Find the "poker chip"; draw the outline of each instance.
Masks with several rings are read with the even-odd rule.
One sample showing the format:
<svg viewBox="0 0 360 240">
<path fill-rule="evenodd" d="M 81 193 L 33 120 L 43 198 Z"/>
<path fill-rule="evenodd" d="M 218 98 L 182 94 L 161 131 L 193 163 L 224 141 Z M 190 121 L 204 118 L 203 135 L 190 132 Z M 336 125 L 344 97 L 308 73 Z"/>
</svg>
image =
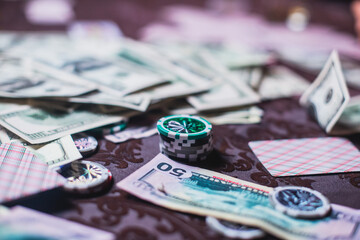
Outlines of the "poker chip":
<svg viewBox="0 0 360 240">
<path fill-rule="evenodd" d="M 160 119 L 157 124 L 157 128 L 160 138 L 159 149 L 160 147 L 160 152 L 172 159 L 185 162 L 193 162 L 205 160 L 213 148 L 212 125 L 206 120 L 200 117 L 189 115 L 170 115 L 172 116 L 167 116 Z"/>
<path fill-rule="evenodd" d="M 265 236 L 265 232 L 257 228 L 246 226 L 244 225 L 217 219 L 213 217 L 208 216 L 207 218 L 206 216 L 206 222 L 209 227 L 225 236 L 230 238 L 251 239 L 261 238 L 261 237 Z"/>
<path fill-rule="evenodd" d="M 319 218 L 323 217 L 327 215 L 331 209 L 328 199 L 319 192 L 305 187 L 287 186 L 289 187 L 277 187 L 270 195 L 270 201 L 274 208 L 279 211 L 283 213 L 292 217 L 299 218 Z"/>
<path fill-rule="evenodd" d="M 79 193 L 83 194 L 94 193 L 99 192 L 105 189 L 111 184 L 112 178 L 112 174 L 108 169 L 101 165 L 97 163 L 89 161 L 82 160 L 78 161 L 71 162 L 67 167 L 60 169 L 60 173 L 64 177 L 65 177 L 67 181 L 63 187 L 65 191 L 73 193 Z"/>
<path fill-rule="evenodd" d="M 97 148 L 98 144 L 97 140 L 94 137 L 86 135 L 87 134 L 81 133 L 79 134 L 75 134 L 73 135 L 73 139 L 74 143 L 78 150 L 82 155 L 84 157 L 88 156 L 95 152 Z"/>
<path fill-rule="evenodd" d="M 164 117 L 159 120 L 157 124 L 157 128 L 160 134 L 169 137 L 173 139 L 182 139 L 187 140 L 196 139 L 200 139 L 210 135 L 212 130 L 212 126 L 210 122 L 200 117 L 188 115 L 173 115 Z"/>
</svg>

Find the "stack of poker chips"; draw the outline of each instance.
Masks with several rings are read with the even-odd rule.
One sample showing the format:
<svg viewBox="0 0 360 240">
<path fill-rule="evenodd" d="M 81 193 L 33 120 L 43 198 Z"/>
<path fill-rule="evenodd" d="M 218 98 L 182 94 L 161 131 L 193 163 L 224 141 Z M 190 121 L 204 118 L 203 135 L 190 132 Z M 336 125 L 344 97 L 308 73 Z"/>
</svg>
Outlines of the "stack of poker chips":
<svg viewBox="0 0 360 240">
<path fill-rule="evenodd" d="M 213 148 L 212 125 L 206 120 L 200 117 L 188 115 L 171 115 L 160 119 L 157 124 L 157 128 L 160 136 L 160 152 L 174 160 L 185 162 L 193 162 L 205 160 Z"/>
</svg>

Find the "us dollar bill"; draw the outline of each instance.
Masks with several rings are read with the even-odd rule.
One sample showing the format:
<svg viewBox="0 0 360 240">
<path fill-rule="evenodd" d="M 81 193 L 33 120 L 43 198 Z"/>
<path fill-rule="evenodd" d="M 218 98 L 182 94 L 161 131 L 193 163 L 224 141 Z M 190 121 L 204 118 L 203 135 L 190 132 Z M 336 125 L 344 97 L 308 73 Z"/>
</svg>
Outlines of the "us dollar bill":
<svg viewBox="0 0 360 240">
<path fill-rule="evenodd" d="M 355 97 L 351 98 L 348 104 L 340 117 L 338 121 L 330 133 L 333 135 L 347 135 L 351 134 L 358 133 L 360 132 L 360 96 Z"/>
<path fill-rule="evenodd" d="M 358 239 L 360 235 L 360 210 L 353 209 L 333 204 L 331 214 L 325 218 L 316 220 L 299 219 L 288 216 L 275 209 L 270 203 L 269 196 L 273 189 L 211 171 L 175 162 L 160 153 L 151 161 L 118 183 L 117 187 L 154 204 L 177 211 L 206 216 L 212 216 L 221 219 L 259 228 L 282 239 L 330 239 L 335 237 L 339 239 Z"/>
<path fill-rule="evenodd" d="M 220 82 L 212 86 L 209 91 L 194 96 L 190 96 L 187 98 L 188 102 L 192 105 L 199 111 L 203 111 L 247 105 L 259 102 L 259 97 L 245 82 L 247 81 L 240 81 L 234 78 L 225 66 L 223 66 L 212 56 L 205 51 L 199 54 L 207 68 L 212 69 L 219 78 Z"/>
<path fill-rule="evenodd" d="M 76 147 L 71 136 L 70 135 L 63 137 L 51 142 L 44 144 L 30 144 L 24 140 L 20 138 L 14 134 L 0 127 L 0 144 L 16 142 L 21 144 L 28 149 L 34 153 L 38 158 L 42 160 L 47 164 L 48 164 L 50 168 L 55 168 L 66 164 L 78 159 L 82 158 L 82 156 Z"/>
<path fill-rule="evenodd" d="M 333 51 L 330 56 L 321 72 L 315 80 L 300 98 L 300 104 L 307 107 L 318 123 L 327 133 L 329 133 L 341 115 L 349 101 L 350 97 L 348 91 L 343 75 L 338 55 L 336 51 Z"/>
<path fill-rule="evenodd" d="M 65 73 L 57 74 L 49 71 L 41 64 L 29 59 L 2 56 L 0 59 L 0 97 L 23 98 L 46 97 L 70 97 L 85 94 L 96 89 L 92 86 L 81 84 L 81 79 L 74 75 Z"/>
<path fill-rule="evenodd" d="M 79 96 L 57 99 L 60 100 L 74 103 L 78 103 L 99 104 L 112 106 L 144 112 L 148 109 L 151 100 L 149 96 L 145 94 L 140 95 L 136 96 L 118 96 L 100 91 L 99 91 Z"/>
<path fill-rule="evenodd" d="M 207 79 L 194 71 L 187 65 L 172 61 L 158 51 L 151 45 L 142 43 L 127 39 L 124 38 L 122 47 L 119 51 L 118 56 L 119 59 L 124 59 L 132 61 L 138 65 L 166 78 L 169 82 L 169 83 L 143 91 L 139 93 L 131 94 L 134 95 L 140 95 L 145 94 L 149 95 L 153 101 L 164 100 L 162 99 L 184 96 L 206 91 L 211 87 L 212 80 Z"/>
<path fill-rule="evenodd" d="M 84 86 L 92 85 L 105 92 L 121 96 L 157 85 L 167 83 L 166 79 L 132 62 L 125 59 L 115 58 L 111 57 L 108 53 L 101 55 L 94 45 L 89 44 L 85 41 L 72 41 L 64 36 L 51 36 L 31 34 L 22 36 L 22 40 L 18 45 L 6 51 L 13 56 L 23 56 L 31 58 L 55 69 L 71 73 L 81 78 L 86 82 Z M 32 52 L 27 50 L 32 48 Z"/>
<path fill-rule="evenodd" d="M 121 116 L 100 113 L 96 112 L 92 112 L 85 108 L 79 108 L 71 112 L 67 112 L 55 110 L 37 108 L 25 105 L 20 105 L 0 112 L 0 125 L 32 144 L 37 144 L 52 141 L 61 137 L 75 133 L 85 131 L 94 128 L 118 122 L 125 118 Z"/>
<path fill-rule="evenodd" d="M 263 78 L 259 85 L 258 92 L 262 100 L 267 100 L 281 98 L 286 97 L 299 96 L 303 94 L 307 90 L 310 85 L 305 79 L 284 66 L 276 66 L 269 69 L 267 73 Z"/>
<path fill-rule="evenodd" d="M 141 127 L 128 127 L 124 130 L 117 132 L 113 134 L 109 134 L 104 136 L 106 140 L 116 143 L 119 143 L 127 141 L 131 139 L 138 139 L 148 137 L 157 134 L 157 128 L 153 126 L 147 127 L 149 126 L 143 126 Z"/>
<path fill-rule="evenodd" d="M 261 122 L 263 114 L 263 110 L 257 106 L 247 107 L 237 109 L 233 109 L 219 112 L 220 111 L 204 113 L 200 113 L 192 107 L 185 104 L 181 105 L 181 101 L 177 103 L 171 105 L 177 108 L 172 108 L 169 106 L 162 108 L 166 113 L 171 115 L 182 114 L 198 115 L 206 119 L 213 124 L 219 125 L 228 124 L 252 124 Z"/>
</svg>

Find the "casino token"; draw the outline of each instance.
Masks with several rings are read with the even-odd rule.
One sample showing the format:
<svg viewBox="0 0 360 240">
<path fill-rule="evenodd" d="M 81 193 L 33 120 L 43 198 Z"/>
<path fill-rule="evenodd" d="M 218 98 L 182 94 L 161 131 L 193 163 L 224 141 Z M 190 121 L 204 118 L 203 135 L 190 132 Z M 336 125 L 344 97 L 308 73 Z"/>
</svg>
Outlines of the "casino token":
<svg viewBox="0 0 360 240">
<path fill-rule="evenodd" d="M 160 141 L 160 142 L 162 145 L 170 150 L 187 151 L 202 151 L 207 149 L 211 149 L 213 146 L 212 142 L 207 143 L 200 146 L 193 147 L 181 146 L 170 144 L 166 142 Z"/>
<path fill-rule="evenodd" d="M 161 142 L 166 146 L 176 149 L 192 148 L 194 149 L 198 148 L 196 149 L 204 148 L 202 147 L 206 145 L 208 146 L 213 144 L 213 138 L 210 138 L 206 141 L 201 142 L 201 144 L 194 143 L 190 142 L 191 143 L 185 143 L 171 142 L 165 141 L 160 138 L 160 142 Z"/>
<path fill-rule="evenodd" d="M 210 153 L 212 151 L 213 147 L 209 145 L 210 146 L 205 146 L 205 145 L 201 148 L 192 148 L 176 149 L 169 147 L 165 145 L 160 145 L 160 148 L 163 148 L 170 152 L 174 153 L 178 153 L 178 154 L 182 153 L 189 154 L 201 154 Z M 162 144 L 161 142 L 160 144 Z"/>
<path fill-rule="evenodd" d="M 162 141 L 167 142 L 172 144 L 176 144 L 180 146 L 200 146 L 209 142 L 212 138 L 212 134 L 203 138 L 197 139 L 188 140 L 188 139 L 183 140 L 179 139 L 173 139 L 168 137 L 161 134 L 160 133 L 160 137 Z"/>
<path fill-rule="evenodd" d="M 177 160 L 184 162 L 190 162 L 206 160 L 206 159 L 208 155 L 207 153 L 205 154 L 192 154 L 178 153 L 174 153 L 170 152 L 165 149 L 161 149 L 160 152 L 165 155 L 172 159 Z"/>
<path fill-rule="evenodd" d="M 60 174 L 68 180 L 63 187 L 65 191 L 76 193 L 93 193 L 98 192 L 105 189 L 110 184 L 112 179 L 112 175 L 110 171 L 106 168 L 98 163 L 82 160 L 78 161 L 75 161 L 70 164 L 69 163 L 69 167 L 63 168 L 60 170 Z"/>
<path fill-rule="evenodd" d="M 212 125 L 206 120 L 200 117 L 193 116 L 189 115 L 172 115 L 170 116 L 164 117 L 159 120 L 157 124 L 157 128 L 160 134 L 174 139 L 189 140 L 196 139 L 200 139 L 210 135 L 212 129 Z"/>
<path fill-rule="evenodd" d="M 276 187 L 269 197 L 271 203 L 275 209 L 288 215 L 293 217 L 300 218 L 319 218 L 323 217 L 327 215 L 331 209 L 331 206 L 327 198 L 317 191 L 304 187 L 289 186 L 287 187 Z"/>
<path fill-rule="evenodd" d="M 190 163 L 203 161 L 207 159 L 207 157 L 205 156 L 198 157 L 194 159 L 195 158 L 186 158 L 174 156 L 166 154 L 162 152 L 161 153 L 173 160 L 186 163 Z"/>
<path fill-rule="evenodd" d="M 82 155 L 84 157 L 88 156 L 96 151 L 98 144 L 97 140 L 94 137 L 86 135 L 87 134 L 81 133 L 79 134 L 75 134 L 72 136 L 73 138 L 74 143 L 77 148 Z"/>
<path fill-rule="evenodd" d="M 265 236 L 265 232 L 257 228 L 247 226 L 240 224 L 229 222 L 224 220 L 220 220 L 213 217 L 208 216 L 207 218 L 206 216 L 206 222 L 209 227 L 225 236 L 230 238 L 251 239 L 260 238 L 264 236 Z"/>
<path fill-rule="evenodd" d="M 182 151 L 189 152 L 200 152 L 209 151 L 213 149 L 213 145 L 212 143 L 204 144 L 203 146 L 193 147 L 188 147 L 174 146 L 171 144 L 165 142 L 161 142 L 160 140 L 160 143 L 163 147 L 168 149 L 170 151 L 179 151 L 184 152 Z"/>
</svg>

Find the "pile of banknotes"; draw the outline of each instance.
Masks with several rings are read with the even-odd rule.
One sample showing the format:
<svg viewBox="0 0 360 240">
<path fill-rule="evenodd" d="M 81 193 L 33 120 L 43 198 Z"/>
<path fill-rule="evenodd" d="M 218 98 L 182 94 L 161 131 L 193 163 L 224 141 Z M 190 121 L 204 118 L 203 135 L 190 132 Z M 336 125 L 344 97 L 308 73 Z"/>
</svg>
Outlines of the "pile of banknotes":
<svg viewBox="0 0 360 240">
<path fill-rule="evenodd" d="M 301 95 L 309 87 L 310 83 L 288 68 L 275 64 L 276 56 L 269 52 L 241 48 L 229 44 L 166 42 L 159 41 L 148 43 L 122 38 L 108 40 L 96 38 L 92 39 L 72 38 L 62 33 L 26 33 L 4 32 L 0 34 L 0 142 L 20 141 L 32 148 L 50 165 L 61 165 L 80 157 L 73 145 L 69 135 L 110 125 L 123 124 L 128 118 L 156 109 L 161 109 L 167 114 L 195 114 L 205 118 L 213 124 L 251 124 L 260 122 L 263 114 L 262 109 L 254 105 L 262 101 Z M 350 128 L 348 132 L 359 131 L 356 124 L 358 120 L 352 113 L 360 110 L 353 102 L 345 112 L 348 116 L 343 119 Z M 108 136 L 108 140 L 118 142 L 116 138 Z"/>
</svg>

